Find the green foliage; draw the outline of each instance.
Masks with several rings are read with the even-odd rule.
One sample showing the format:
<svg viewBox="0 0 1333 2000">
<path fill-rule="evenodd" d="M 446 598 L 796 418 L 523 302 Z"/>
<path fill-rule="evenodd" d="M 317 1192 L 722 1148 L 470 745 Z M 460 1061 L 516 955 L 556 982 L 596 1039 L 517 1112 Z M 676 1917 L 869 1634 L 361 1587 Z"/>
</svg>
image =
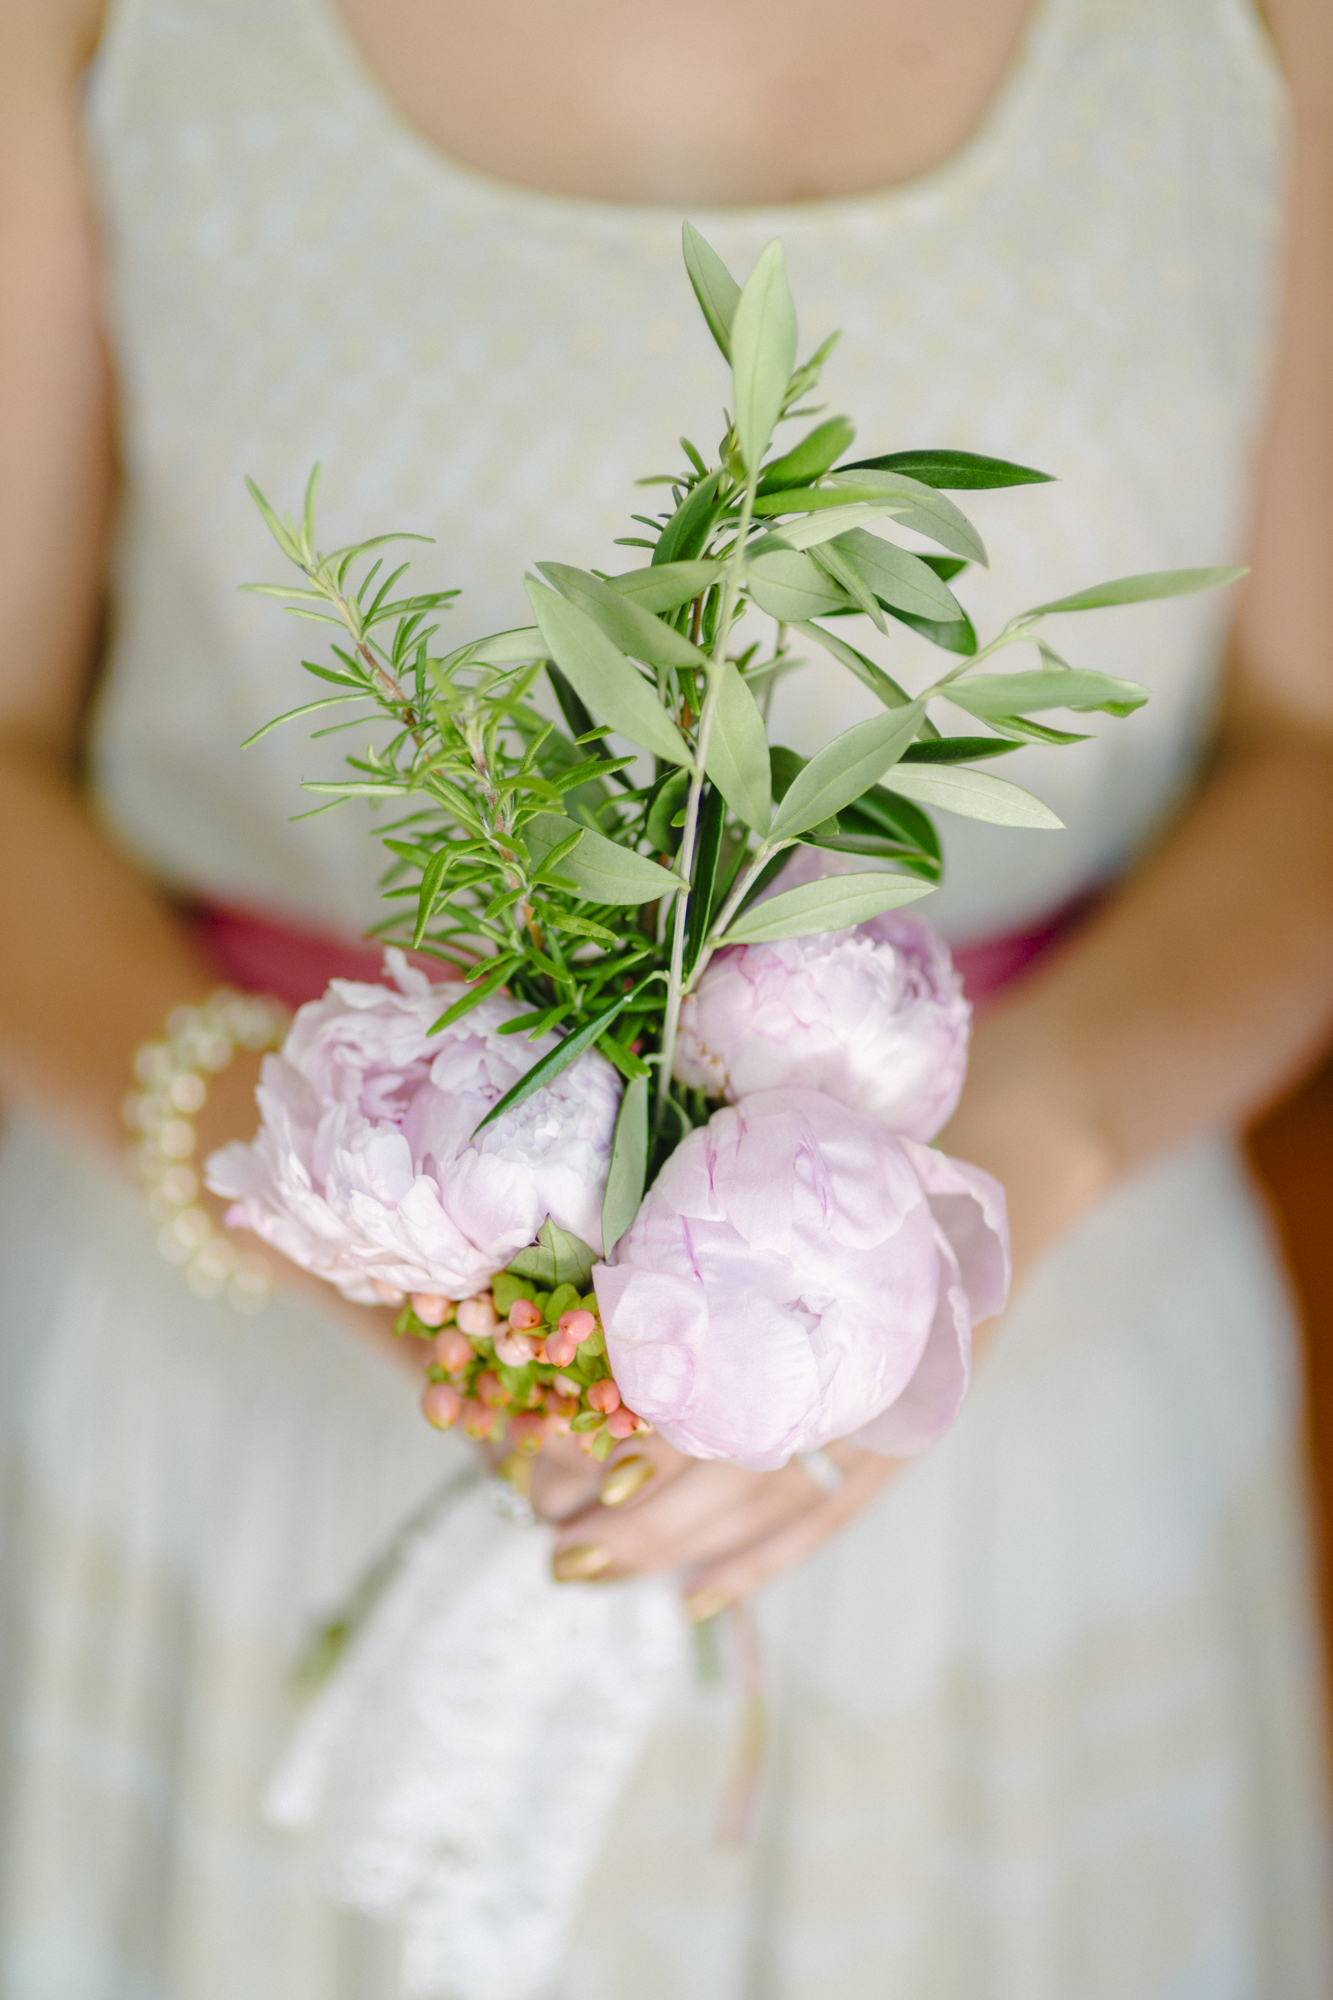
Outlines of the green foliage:
<svg viewBox="0 0 1333 2000">
<path fill-rule="evenodd" d="M 299 517 L 281 516 L 251 488 L 296 581 L 254 586 L 330 632 L 331 657 L 305 663 L 322 688 L 279 722 L 339 711 L 375 722 L 374 739 L 336 775 L 308 781 L 323 810 L 355 797 L 386 808 L 378 829 L 389 856 L 382 933 L 462 969 L 437 1029 L 504 990 L 520 1004 L 504 1032 L 550 1040 L 486 1125 L 595 1047 L 627 1078 L 603 1220 L 609 1244 L 629 1223 L 650 1174 L 709 1105 L 671 1080 L 678 1007 L 719 944 L 839 928 L 927 893 L 943 870 L 935 808 L 1014 827 L 1058 827 L 1041 800 L 978 765 L 1025 742 L 1055 749 L 1082 739 L 1034 718 L 1050 708 L 1125 717 L 1147 697 L 1141 686 L 1069 666 L 1045 640 L 1045 617 L 1180 594 L 1235 580 L 1238 570 L 1188 570 L 1122 579 L 1023 611 L 983 646 L 952 585 L 987 553 L 971 522 L 946 492 L 1031 485 L 1049 476 L 1007 461 L 950 450 L 900 451 L 838 464 L 855 437 L 848 417 L 825 418 L 784 450 L 773 442 L 783 423 L 803 414 L 837 336 L 798 365 L 796 319 L 778 243 L 769 244 L 742 285 L 689 223 L 684 228 L 684 262 L 707 326 L 731 369 L 730 408 L 714 462 L 683 438 L 684 469 L 653 476 L 670 494 L 660 513 L 636 515 L 639 565 L 617 575 L 546 561 L 526 584 L 535 623 L 443 645 L 440 620 L 457 591 L 409 592 L 387 554 L 393 535 L 324 553 L 316 545 L 314 473 Z M 767 739 L 772 686 L 818 652 L 876 696 L 878 710 L 809 756 Z M 586 1288 L 591 1253 L 548 1227 L 503 1283 Z M 799 842 L 865 857 L 871 869 L 760 899 Z M 940 702 L 965 711 L 985 733 L 942 737 L 930 710 Z M 892 622 L 909 664 L 890 673 L 869 651 Z M 1039 649 L 1037 671 L 997 672 L 998 655 L 1015 644 Z M 941 553 L 903 547 L 903 530 Z"/>
<path fill-rule="evenodd" d="M 975 490 L 999 488 L 1030 483 L 1048 483 L 1053 476 L 997 458 L 949 450 L 923 450 L 894 453 L 852 462 L 840 470 L 872 469 L 900 472 L 925 485 L 952 490 Z"/>
<path fill-rule="evenodd" d="M 797 330 L 795 310 L 787 282 L 780 243 L 775 240 L 762 252 L 735 305 L 729 336 L 736 403 L 735 430 L 745 466 L 756 476 L 789 393 L 796 356 Z"/>
<path fill-rule="evenodd" d="M 730 926 L 724 943 L 765 942 L 820 933 L 857 924 L 930 893 L 928 884 L 882 873 L 834 876 L 810 883 L 754 904 Z"/>
<path fill-rule="evenodd" d="M 772 832 L 775 838 L 795 836 L 837 814 L 888 771 L 916 735 L 924 711 L 921 702 L 913 702 L 851 727 L 821 749 L 798 774 L 773 815 Z"/>
<path fill-rule="evenodd" d="M 924 765 L 917 763 L 897 766 L 885 780 L 889 787 L 922 804 L 932 805 L 960 815 L 1000 825 L 1055 830 L 1064 826 L 1057 816 L 1039 800 L 1007 780 L 960 765 Z"/>
<path fill-rule="evenodd" d="M 617 1122 L 602 1214 L 603 1244 L 608 1253 L 633 1220 L 644 1194 L 649 1147 L 649 1101 L 648 1078 L 644 1075 L 629 1080 L 623 1096 Z"/>
<path fill-rule="evenodd" d="M 746 827 L 763 835 L 771 819 L 770 774 L 766 727 L 752 692 L 733 661 L 724 661 L 719 677 L 717 708 L 705 761 L 707 773 L 728 805 Z"/>
<path fill-rule="evenodd" d="M 1212 567 L 1143 574 L 1115 580 L 1039 606 L 1024 616 L 1034 618 L 1052 614 L 1125 605 L 1211 590 L 1237 581 L 1247 573 L 1243 567 Z"/>
<path fill-rule="evenodd" d="M 687 272 L 705 320 L 724 358 L 731 361 L 731 330 L 741 290 L 715 251 L 687 219 L 683 226 L 683 254 Z"/>
<path fill-rule="evenodd" d="M 854 427 L 846 417 L 836 417 L 818 425 L 793 449 L 767 466 L 759 482 L 758 495 L 765 498 L 781 489 L 806 485 L 828 470 L 843 451 L 849 448 L 855 436 Z"/>
<path fill-rule="evenodd" d="M 589 1284 L 595 1256 L 586 1244 L 570 1233 L 560 1229 L 548 1220 L 540 1230 L 535 1244 L 515 1257 L 508 1268 L 510 1273 L 528 1279 L 545 1288 L 553 1288 L 565 1285 L 575 1288 L 576 1294 L 585 1292 Z M 526 1287 L 514 1296 L 528 1296 Z"/>
</svg>

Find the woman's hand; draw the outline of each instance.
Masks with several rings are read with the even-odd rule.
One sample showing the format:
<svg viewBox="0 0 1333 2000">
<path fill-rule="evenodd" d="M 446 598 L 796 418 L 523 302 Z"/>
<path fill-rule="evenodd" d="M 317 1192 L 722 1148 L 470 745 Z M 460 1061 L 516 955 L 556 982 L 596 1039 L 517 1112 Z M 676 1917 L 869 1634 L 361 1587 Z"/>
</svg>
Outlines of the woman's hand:
<svg viewBox="0 0 1333 2000">
<path fill-rule="evenodd" d="M 842 1483 L 827 1493 L 797 1459 L 779 1471 L 755 1472 L 724 1463 L 686 1458 L 655 1435 L 631 1439 L 599 1468 L 576 1446 L 564 1440 L 542 1452 L 534 1465 L 533 1502 L 540 1514 L 559 1523 L 553 1567 L 559 1580 L 608 1580 L 649 1572 L 682 1571 L 686 1611 L 695 1619 L 707 1618 L 806 1558 L 877 1495 L 902 1463 L 840 1442 L 827 1454 L 842 1475 Z"/>
<path fill-rule="evenodd" d="M 726 1463 L 688 1459 L 652 1435 L 628 1440 L 601 1470 L 569 1439 L 547 1447 L 534 1464 L 532 1497 L 539 1514 L 560 1524 L 554 1560 L 558 1578 L 587 1580 L 666 1570 L 682 1572 L 686 1606 L 695 1617 L 706 1617 L 807 1557 L 877 1495 L 901 1463 L 842 1442 L 827 1452 L 843 1479 L 834 1491 L 824 1491 L 798 1459 L 776 1472 L 751 1472 Z M 1010 1192 L 1018 1266 L 1026 1267 L 1104 1193 L 1112 1178 L 1110 1160 L 1086 1108 L 1085 1094 L 1065 1062 L 1035 986 L 989 1016 L 978 1031 L 971 1070 L 959 1111 L 938 1144 L 997 1175 Z"/>
</svg>

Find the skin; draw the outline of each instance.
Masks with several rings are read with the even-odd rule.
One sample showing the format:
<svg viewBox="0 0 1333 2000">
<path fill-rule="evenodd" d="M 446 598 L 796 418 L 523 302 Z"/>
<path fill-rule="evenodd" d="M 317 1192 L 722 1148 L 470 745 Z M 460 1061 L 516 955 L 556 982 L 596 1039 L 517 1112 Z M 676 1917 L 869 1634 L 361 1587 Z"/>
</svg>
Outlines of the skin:
<svg viewBox="0 0 1333 2000">
<path fill-rule="evenodd" d="M 1333 13 L 1322 0 L 1270 0 L 1267 19 L 1293 91 L 1297 142 L 1278 372 L 1255 498 L 1249 579 L 1236 598 L 1226 719 L 1216 756 L 1180 821 L 1069 950 L 981 1023 L 963 1103 L 941 1143 L 999 1176 L 1008 1190 L 1020 1274 L 1123 1175 L 1203 1131 L 1240 1122 L 1274 1099 L 1318 1052 L 1333 1019 L 1333 379 L 1325 331 L 1333 319 Z M 14 941 L 0 998 L 0 1089 L 107 1153 L 120 1150 L 119 1108 L 133 1050 L 180 1000 L 202 996 L 214 982 L 168 901 L 109 845 L 82 800 L 77 765 L 82 716 L 96 653 L 113 464 L 113 398 L 96 308 L 96 251 L 80 164 L 76 89 L 100 26 L 89 0 L 0 0 L 0 588 L 8 638 L 0 665 L 0 934 Z M 809 11 L 785 0 L 684 0 L 666 16 L 604 0 L 503 0 L 482 9 L 427 0 L 343 0 L 345 24 L 373 74 L 407 119 L 448 154 L 497 177 L 563 194 L 682 207 L 835 196 L 915 178 L 964 144 L 1004 77 L 1025 21 L 1017 0 L 830 0 L 812 44 Z M 614 1512 L 600 1505 L 591 1462 L 567 1445 L 541 1455 L 533 1487 L 540 1507 L 561 1522 L 560 1549 L 602 1548 L 608 1573 L 680 1568 L 698 1612 L 746 1593 L 810 1553 L 893 1478 L 893 1462 L 837 1445 L 846 1483 L 826 1497 L 799 1467 L 763 1474 L 682 1459 L 654 1438 L 621 1448 L 650 1458 L 655 1476 Z M 204 1148 L 253 1130 L 253 1065 L 235 1064 L 199 1121 Z M 348 1313 L 365 1336 L 383 1338 L 383 1315 Z"/>
</svg>

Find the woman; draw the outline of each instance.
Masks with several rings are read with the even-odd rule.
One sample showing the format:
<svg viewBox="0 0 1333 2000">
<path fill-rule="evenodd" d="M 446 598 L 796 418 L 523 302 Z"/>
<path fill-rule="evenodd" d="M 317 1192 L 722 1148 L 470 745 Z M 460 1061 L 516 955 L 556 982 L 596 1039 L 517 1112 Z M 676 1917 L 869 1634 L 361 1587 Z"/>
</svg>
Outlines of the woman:
<svg viewBox="0 0 1333 2000">
<path fill-rule="evenodd" d="M 179 906 L 202 899 L 353 937 L 374 911 L 375 849 L 351 815 L 290 827 L 311 753 L 293 737 L 234 751 L 294 683 L 282 627 L 233 588 L 269 560 L 239 489 L 243 472 L 284 498 L 322 457 L 330 542 L 398 521 L 441 538 L 422 574 L 465 585 L 468 631 L 514 622 L 522 565 L 536 556 L 589 561 L 623 528 L 628 480 L 674 463 L 676 425 L 712 422 L 722 387 L 676 268 L 678 215 L 688 206 L 736 269 L 780 229 L 810 337 L 847 327 L 827 382 L 874 450 L 954 443 L 1047 465 L 1066 482 L 977 507 L 997 561 L 967 601 L 988 618 L 1116 571 L 1224 560 L 1247 538 L 1252 567 L 1229 630 L 1203 601 L 1076 634 L 1080 664 L 1132 668 L 1156 693 L 1146 716 L 1025 773 L 1070 825 L 1067 837 L 952 838 L 939 922 L 960 942 L 1027 932 L 1119 877 L 1079 935 L 988 1014 L 947 1146 L 1005 1181 L 1023 1284 L 956 1433 L 910 1473 L 839 1446 L 842 1486 L 675 1461 L 614 1516 L 592 1503 L 561 1529 L 564 1549 L 605 1548 L 617 1568 L 679 1568 L 698 1612 L 758 1591 L 772 1732 L 750 1843 L 737 1857 L 711 1846 L 727 1704 L 701 1682 L 666 1720 L 614 1830 L 561 1992 L 730 1995 L 1312 1996 L 1328 1990 L 1325 1807 L 1293 1443 L 1290 1325 L 1263 1231 L 1221 1133 L 1276 1092 L 1317 1046 L 1333 1009 L 1333 393 L 1323 335 L 1333 301 L 1333 24 L 1317 0 L 1268 0 L 1294 131 L 1277 304 L 1283 97 L 1264 27 L 1243 0 L 955 0 L 949 10 L 838 0 L 820 14 L 741 0 L 641 19 L 605 0 L 470 9 L 418 0 L 118 0 L 6 0 L 0 15 L 0 265 L 12 290 L 3 320 L 5 929 L 4 1420 L 12 1495 L 5 1967 L 13 1994 L 386 1995 L 397 1990 L 393 1938 L 322 1906 L 254 1803 L 290 1720 L 283 1674 L 305 1626 L 439 1477 L 451 1447 L 424 1433 L 400 1375 L 297 1291 L 252 1324 L 185 1294 L 112 1166 L 132 1051 L 216 977 Z M 233 1064 L 200 1121 L 209 1145 L 251 1128 L 253 1066 Z M 793 683 L 783 734 L 803 746 L 848 720 L 817 676 Z M 108 679 L 84 720 L 110 550 Z M 1226 722 L 1210 751 L 1226 638 Z"/>
</svg>

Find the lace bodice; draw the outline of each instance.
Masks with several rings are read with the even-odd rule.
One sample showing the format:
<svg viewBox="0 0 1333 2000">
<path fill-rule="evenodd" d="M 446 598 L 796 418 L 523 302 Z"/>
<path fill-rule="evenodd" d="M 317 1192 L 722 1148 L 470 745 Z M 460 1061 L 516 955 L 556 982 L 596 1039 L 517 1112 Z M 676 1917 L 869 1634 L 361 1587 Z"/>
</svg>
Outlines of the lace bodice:
<svg viewBox="0 0 1333 2000">
<path fill-rule="evenodd" d="M 109 316 L 122 386 L 125 493 L 117 546 L 111 663 L 94 722 L 92 766 L 100 809 L 120 840 L 169 884 L 347 929 L 374 914 L 380 851 L 355 807 L 299 824 L 301 777 L 330 772 L 355 734 L 312 745 L 299 723 L 242 753 L 240 740 L 275 713 L 316 693 L 296 662 L 309 633 L 237 585 L 281 569 L 242 485 L 248 472 L 282 505 L 295 505 L 312 462 L 323 461 L 323 528 L 329 545 L 394 526 L 433 533 L 412 574 L 465 589 L 446 626 L 460 637 L 527 620 L 521 574 L 538 557 L 620 568 L 636 476 L 676 466 L 680 430 L 712 442 L 728 385 L 683 277 L 677 212 L 539 195 L 456 166 L 405 125 L 360 63 L 328 0 L 118 0 L 93 75 L 87 117 L 108 248 Z M 1040 0 L 1019 57 L 980 131 L 943 169 L 890 192 L 781 208 L 693 216 L 736 270 L 781 233 L 808 347 L 837 325 L 845 336 L 824 377 L 830 406 L 856 415 L 863 451 L 953 445 L 1014 457 L 1058 474 L 1062 484 L 976 498 L 994 571 L 970 573 L 959 589 L 980 624 L 1109 574 L 1230 559 L 1238 550 L 1271 322 L 1283 107 L 1267 45 L 1244 0 Z M 950 876 L 931 913 L 957 939 L 1030 922 L 1118 867 L 1154 833 L 1196 763 L 1209 723 L 1226 605 L 1210 597 L 1069 621 L 1057 641 L 1075 663 L 1143 679 L 1155 697 L 1130 723 L 1094 718 L 1096 740 L 1073 750 L 1022 749 L 1003 768 L 1060 812 L 1069 832 L 1008 834 L 948 821 Z M 873 699 L 830 665 L 812 665 L 780 690 L 777 734 L 804 751 L 867 711 Z M 881 656 L 903 680 L 924 680 L 931 650 L 901 630 Z"/>
</svg>

